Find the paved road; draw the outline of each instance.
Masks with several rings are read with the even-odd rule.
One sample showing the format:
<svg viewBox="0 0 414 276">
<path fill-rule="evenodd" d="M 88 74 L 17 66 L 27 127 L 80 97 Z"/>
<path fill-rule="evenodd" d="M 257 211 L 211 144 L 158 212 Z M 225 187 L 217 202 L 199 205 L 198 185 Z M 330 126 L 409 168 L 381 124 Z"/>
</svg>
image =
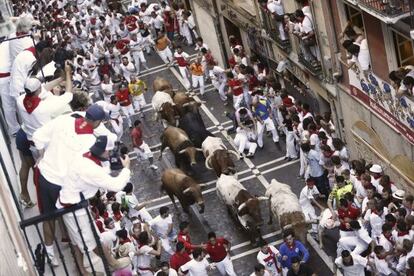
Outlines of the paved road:
<svg viewBox="0 0 414 276">
<path fill-rule="evenodd" d="M 236 222 L 229 214 L 226 208 L 217 197 L 215 189 L 215 175 L 204 167 L 204 160 L 200 157 L 198 163 L 194 169 L 194 178 L 201 183 L 208 183 L 207 187 L 203 188 L 204 199 L 206 203 L 206 210 L 202 216 L 192 212 L 188 217 L 179 210 L 175 210 L 169 198 L 160 192 L 160 176 L 163 169 L 172 167 L 175 162 L 170 152 L 166 150 L 159 164 L 160 169 L 155 172 L 150 169 L 146 161 L 137 160 L 134 152 L 130 154 L 133 159 L 132 168 L 134 174 L 132 178 L 135 189 L 135 193 L 140 201 L 152 200 L 149 206 L 150 213 L 155 216 L 161 206 L 169 206 L 174 213 L 174 221 L 177 226 L 182 219 L 190 220 L 190 231 L 194 242 L 199 243 L 207 239 L 206 232 L 212 229 L 219 235 L 227 237 L 232 243 L 232 249 L 233 261 L 237 275 L 248 275 L 252 272 L 258 249 L 251 245 L 247 236 Z M 239 180 L 250 193 L 263 196 L 266 186 L 273 178 L 291 185 L 293 191 L 298 194 L 304 184 L 302 180 L 297 179 L 299 165 L 297 160 L 289 162 L 283 160 L 285 146 L 283 138 L 281 142 L 282 151 L 277 148 L 269 137 L 265 137 L 265 144 L 264 149 L 258 151 L 253 159 L 241 160 L 236 162 Z M 231 111 L 230 107 L 224 107 L 214 89 L 209 83 L 206 88 L 207 93 L 201 99 L 207 102 L 202 107 L 202 117 L 209 130 L 217 136 L 223 138 L 229 148 L 232 147 L 232 137 L 227 135 L 226 128 L 230 128 L 232 124 L 224 114 L 226 110 Z M 148 104 L 153 94 L 151 82 L 158 76 L 168 79 L 176 89 L 183 89 L 176 68 L 167 68 L 156 54 L 152 54 L 148 59 L 149 71 L 142 72 L 142 79 L 146 81 L 149 87 L 146 97 Z M 161 124 L 153 121 L 154 114 L 149 104 L 145 109 L 144 130 L 145 135 L 155 135 L 146 141 L 155 153 L 155 160 L 159 155 L 159 148 L 160 144 L 159 137 L 162 130 Z M 333 275 L 328 266 L 312 246 L 308 244 L 311 252 L 310 264 L 319 275 Z M 277 223 L 270 225 L 265 224 L 262 230 L 263 236 L 269 243 L 279 245 L 282 241 L 281 231 Z M 130 146 L 129 130 L 127 129 L 122 140 Z M 268 215 L 267 208 L 263 202 L 263 216 L 267 222 Z M 190 55 L 195 53 L 192 48 L 187 47 L 186 50 Z M 207 220 L 208 226 L 201 224 Z M 219 275 L 216 271 L 210 275 Z"/>
</svg>

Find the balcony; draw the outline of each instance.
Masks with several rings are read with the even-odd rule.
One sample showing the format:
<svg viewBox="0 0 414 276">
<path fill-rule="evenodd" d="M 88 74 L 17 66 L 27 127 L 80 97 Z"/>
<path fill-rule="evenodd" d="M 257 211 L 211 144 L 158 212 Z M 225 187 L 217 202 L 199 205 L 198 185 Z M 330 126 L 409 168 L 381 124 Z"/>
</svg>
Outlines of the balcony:
<svg viewBox="0 0 414 276">
<path fill-rule="evenodd" d="M 395 24 L 399 20 L 405 17 L 407 17 L 414 6 L 411 2 L 413 0 L 346 0 L 356 6 L 357 6 L 366 12 L 376 17 L 380 20 L 388 24 Z"/>
<path fill-rule="evenodd" d="M 299 62 L 306 67 L 311 74 L 315 76 L 321 76 L 322 74 L 322 67 L 320 61 L 317 60 L 311 61 L 305 58 L 305 55 L 301 51 L 298 55 Z"/>
<path fill-rule="evenodd" d="M 279 29 L 278 22 L 273 18 L 272 17 L 268 10 L 267 11 L 266 5 L 260 5 L 260 9 L 262 14 L 263 22 L 263 27 L 266 33 L 266 35 L 262 35 L 263 37 L 271 40 L 276 43 L 277 46 L 287 53 L 291 52 L 291 44 L 289 39 L 288 34 L 281 34 Z M 282 39 L 283 36 L 287 37 L 285 38 L 287 39 Z"/>
</svg>

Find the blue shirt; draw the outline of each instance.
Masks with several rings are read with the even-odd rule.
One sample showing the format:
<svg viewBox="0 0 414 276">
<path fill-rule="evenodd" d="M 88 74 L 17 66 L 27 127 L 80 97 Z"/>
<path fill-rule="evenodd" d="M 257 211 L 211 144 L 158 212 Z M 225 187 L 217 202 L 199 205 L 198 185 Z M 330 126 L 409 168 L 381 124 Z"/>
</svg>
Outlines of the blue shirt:
<svg viewBox="0 0 414 276">
<path fill-rule="evenodd" d="M 309 257 L 309 252 L 305 246 L 299 241 L 295 240 L 292 248 L 289 248 L 286 243 L 284 243 L 280 246 L 279 250 L 280 254 L 279 260 L 282 266 L 282 267 L 290 269 L 291 267 L 291 259 L 294 257 L 298 257 L 301 261 L 306 262 L 308 261 Z M 283 256 L 288 256 L 287 260 L 286 261 L 282 260 Z"/>
<path fill-rule="evenodd" d="M 256 105 L 254 109 L 255 111 L 255 115 L 260 118 L 260 119 L 264 121 L 265 120 L 269 117 L 268 107 L 260 102 L 259 102 L 257 106 Z"/>
<path fill-rule="evenodd" d="M 307 155 L 308 164 L 309 168 L 309 175 L 312 177 L 319 177 L 323 175 L 324 173 L 324 169 L 320 164 L 320 153 L 317 151 L 313 149 L 311 149 Z"/>
</svg>

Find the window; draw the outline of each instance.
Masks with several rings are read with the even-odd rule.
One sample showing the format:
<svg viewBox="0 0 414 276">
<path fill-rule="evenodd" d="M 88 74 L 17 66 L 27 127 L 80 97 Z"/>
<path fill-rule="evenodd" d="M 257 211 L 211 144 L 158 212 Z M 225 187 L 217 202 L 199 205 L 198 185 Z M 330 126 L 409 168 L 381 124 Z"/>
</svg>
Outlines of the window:
<svg viewBox="0 0 414 276">
<path fill-rule="evenodd" d="M 393 39 L 394 45 L 397 59 L 397 63 L 399 67 L 409 65 L 414 65 L 414 56 L 413 45 L 412 41 L 409 37 L 405 36 L 400 33 L 393 30 L 392 29 Z"/>
<path fill-rule="evenodd" d="M 363 30 L 364 28 L 362 13 L 357 9 L 353 8 L 351 5 L 345 4 L 345 9 L 347 20 L 352 22 L 353 25 Z"/>
</svg>

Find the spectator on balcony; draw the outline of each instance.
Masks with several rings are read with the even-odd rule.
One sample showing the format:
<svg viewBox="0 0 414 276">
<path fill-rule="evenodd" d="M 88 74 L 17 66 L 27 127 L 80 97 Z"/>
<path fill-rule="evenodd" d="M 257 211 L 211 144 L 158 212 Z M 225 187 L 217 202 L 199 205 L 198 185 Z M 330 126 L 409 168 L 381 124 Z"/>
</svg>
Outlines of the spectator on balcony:
<svg viewBox="0 0 414 276">
<path fill-rule="evenodd" d="M 287 39 L 285 31 L 283 21 L 284 23 L 284 11 L 282 3 L 282 0 L 268 0 L 267 4 L 267 8 L 270 13 L 271 13 L 272 17 L 276 22 L 277 31 L 278 31 L 279 38 L 283 41 Z"/>
<path fill-rule="evenodd" d="M 353 43 L 349 43 L 349 41 L 344 41 L 343 45 L 345 46 L 348 52 L 351 56 L 351 57 L 348 61 L 348 68 L 352 68 L 355 64 L 357 66 L 360 72 L 362 72 L 364 77 L 367 78 L 368 74 L 368 72 L 370 69 L 370 57 L 367 39 L 360 37 L 360 39 L 358 39 L 354 42 Z"/>
<path fill-rule="evenodd" d="M 362 29 L 361 29 L 355 25 L 350 21 L 348 21 L 347 24 L 343 30 L 339 35 L 340 40 L 341 39 L 355 41 L 364 37 L 364 33 Z"/>
<path fill-rule="evenodd" d="M 299 9 L 295 11 L 296 24 L 294 34 L 299 37 L 300 41 L 301 48 L 304 58 L 308 62 L 310 62 L 312 66 L 318 65 L 318 59 L 319 55 L 316 38 L 313 19 L 311 13 L 305 13 Z"/>
</svg>

